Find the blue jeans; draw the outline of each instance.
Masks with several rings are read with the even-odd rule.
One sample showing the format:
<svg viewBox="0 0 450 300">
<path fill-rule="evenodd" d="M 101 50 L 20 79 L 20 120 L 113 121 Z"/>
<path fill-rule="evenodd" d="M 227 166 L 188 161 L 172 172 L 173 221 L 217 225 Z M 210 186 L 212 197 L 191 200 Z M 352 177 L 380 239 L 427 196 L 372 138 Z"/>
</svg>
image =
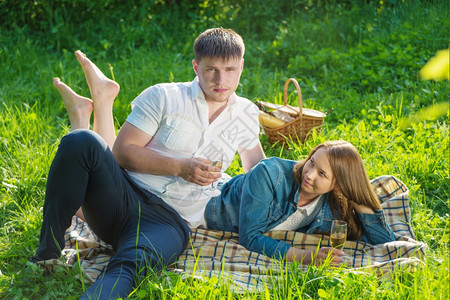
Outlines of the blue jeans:
<svg viewBox="0 0 450 300">
<path fill-rule="evenodd" d="M 63 137 L 49 172 L 44 207 L 44 214 L 39 246 L 33 260 L 40 260 L 60 257 L 64 242 L 64 231 L 70 226 L 72 217 L 81 205 L 87 224 L 104 241 L 111 244 L 116 252 L 110 261 L 104 273 L 86 292 L 82 298 L 94 298 L 105 299 L 125 297 L 130 293 L 137 280 L 146 274 L 147 267 L 157 270 L 168 264 L 173 263 L 185 248 L 190 238 L 190 229 L 178 213 L 156 196 L 140 188 L 118 164 L 103 139 L 93 131 L 85 130 L 77 130 Z"/>
</svg>

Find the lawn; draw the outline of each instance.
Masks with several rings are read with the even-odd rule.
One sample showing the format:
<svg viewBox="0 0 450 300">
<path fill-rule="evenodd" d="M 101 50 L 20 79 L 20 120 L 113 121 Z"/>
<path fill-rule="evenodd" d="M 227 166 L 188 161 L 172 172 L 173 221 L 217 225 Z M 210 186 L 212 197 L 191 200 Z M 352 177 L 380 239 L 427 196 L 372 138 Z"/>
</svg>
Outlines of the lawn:
<svg viewBox="0 0 450 300">
<path fill-rule="evenodd" d="M 271 146 L 263 134 L 261 138 L 266 155 L 295 159 L 303 158 L 312 147 L 325 140 L 343 139 L 352 143 L 359 149 L 371 178 L 386 174 L 393 174 L 409 187 L 413 229 L 418 239 L 428 245 L 425 266 L 412 272 L 396 271 L 388 282 L 370 273 L 350 273 L 314 267 L 302 274 L 294 272 L 262 293 L 235 294 L 225 285 L 217 286 L 215 280 L 183 282 L 178 275 L 149 276 L 129 298 L 192 299 L 204 298 L 331 299 L 378 298 L 383 299 L 449 299 L 449 242 L 450 232 L 449 209 L 449 112 L 437 118 L 416 120 L 403 126 L 402 120 L 431 105 L 449 101 L 449 81 L 422 80 L 418 72 L 439 50 L 449 48 L 449 1 L 373 1 L 353 0 L 341 1 L 311 0 L 289 1 L 250 0 L 226 1 L 118 1 L 14 1 L 2 0 L 0 4 L 0 240 L 0 299 L 36 299 L 77 298 L 86 287 L 75 276 L 80 270 L 59 271 L 49 276 L 39 275 L 29 282 L 21 282 L 19 274 L 38 245 L 47 173 L 61 137 L 69 131 L 68 119 L 61 99 L 52 85 L 52 78 L 58 76 L 80 94 L 90 96 L 83 74 L 72 52 L 80 48 L 109 76 L 121 84 L 121 91 L 114 104 L 115 126 L 118 131 L 130 111 L 130 102 L 146 87 L 160 82 L 191 81 L 195 75 L 191 67 L 193 39 L 206 28 L 219 26 L 232 28 L 242 35 L 246 44 L 245 67 L 237 93 L 254 101 L 260 100 L 281 103 L 283 85 L 287 78 L 294 77 L 300 82 L 305 107 L 332 112 L 326 117 L 322 131 L 303 144 L 292 142 L 285 147 Z M 243 172 L 237 157 L 227 173 L 233 175 Z M 288 99 L 292 105 L 297 105 L 294 95 Z"/>
</svg>

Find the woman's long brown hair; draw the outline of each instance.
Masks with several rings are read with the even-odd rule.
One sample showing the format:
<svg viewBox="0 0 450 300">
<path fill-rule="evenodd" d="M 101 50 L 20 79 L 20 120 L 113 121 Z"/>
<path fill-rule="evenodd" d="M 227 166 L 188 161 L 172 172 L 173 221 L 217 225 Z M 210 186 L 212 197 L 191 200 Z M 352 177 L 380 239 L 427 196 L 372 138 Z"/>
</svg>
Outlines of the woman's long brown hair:
<svg viewBox="0 0 450 300">
<path fill-rule="evenodd" d="M 335 189 L 331 191 L 329 199 L 334 217 L 341 219 L 347 222 L 348 226 L 348 235 L 349 239 L 356 240 L 361 237 L 363 230 L 362 225 L 356 213 L 353 203 L 367 206 L 375 210 L 381 209 L 380 202 L 371 185 L 361 157 L 356 148 L 350 142 L 342 141 L 331 141 L 325 142 L 317 146 L 311 151 L 306 159 L 299 162 L 294 166 L 294 175 L 297 182 L 302 183 L 302 171 L 305 164 L 318 149 L 325 148 L 327 152 L 331 169 L 334 175 L 335 183 Z"/>
</svg>

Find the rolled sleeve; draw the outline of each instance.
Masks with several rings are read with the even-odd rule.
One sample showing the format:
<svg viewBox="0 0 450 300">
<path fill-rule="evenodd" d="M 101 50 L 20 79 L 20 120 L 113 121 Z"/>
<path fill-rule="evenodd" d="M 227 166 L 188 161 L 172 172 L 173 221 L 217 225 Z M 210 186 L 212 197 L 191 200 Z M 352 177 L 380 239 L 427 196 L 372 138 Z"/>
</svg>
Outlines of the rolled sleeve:
<svg viewBox="0 0 450 300">
<path fill-rule="evenodd" d="M 374 245 L 379 244 L 383 244 L 392 241 L 396 241 L 393 233 L 386 221 L 382 210 L 376 210 L 374 214 L 358 213 L 359 218 L 363 226 L 364 230 L 363 237 L 362 235 L 361 240 L 369 243 Z"/>
<path fill-rule="evenodd" d="M 163 97 L 157 87 L 150 87 L 142 92 L 137 98 L 133 100 L 131 104 L 132 108 L 131 112 L 127 118 L 126 121 L 139 129 L 152 136 L 155 134 L 159 127 L 161 121 L 164 114 L 164 102 L 162 98 Z"/>
<path fill-rule="evenodd" d="M 273 240 L 276 242 L 277 242 L 275 249 L 271 249 L 267 252 L 262 252 L 267 256 L 281 260 L 285 258 L 288 251 L 291 247 L 291 245 L 284 241 Z"/>
</svg>

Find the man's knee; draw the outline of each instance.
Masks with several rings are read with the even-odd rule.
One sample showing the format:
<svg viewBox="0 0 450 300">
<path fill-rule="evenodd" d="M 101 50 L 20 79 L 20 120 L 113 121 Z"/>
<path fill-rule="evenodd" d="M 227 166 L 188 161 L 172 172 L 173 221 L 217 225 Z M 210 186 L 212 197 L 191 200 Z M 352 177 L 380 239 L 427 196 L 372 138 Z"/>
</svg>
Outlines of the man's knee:
<svg viewBox="0 0 450 300">
<path fill-rule="evenodd" d="M 71 152 L 76 155 L 89 149 L 96 148 L 98 147 L 99 149 L 104 150 L 108 147 L 106 143 L 98 134 L 93 131 L 85 129 L 80 129 L 71 132 L 64 136 L 61 140 L 59 147 L 59 151 L 64 151 L 65 155 L 70 155 Z"/>
</svg>

